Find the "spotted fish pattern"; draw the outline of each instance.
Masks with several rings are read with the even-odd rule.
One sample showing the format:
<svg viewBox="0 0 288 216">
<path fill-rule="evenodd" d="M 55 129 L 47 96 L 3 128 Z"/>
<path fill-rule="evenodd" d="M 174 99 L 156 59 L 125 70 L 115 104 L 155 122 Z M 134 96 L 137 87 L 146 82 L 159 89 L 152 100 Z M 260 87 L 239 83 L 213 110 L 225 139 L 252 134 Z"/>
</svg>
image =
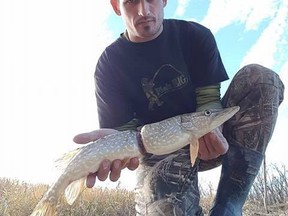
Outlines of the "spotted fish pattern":
<svg viewBox="0 0 288 216">
<path fill-rule="evenodd" d="M 196 112 L 173 117 L 156 123 L 146 125 L 141 129 L 140 133 L 136 131 L 128 131 L 120 132 L 106 136 L 92 143 L 68 153 L 58 160 L 58 167 L 62 169 L 62 173 L 54 184 L 51 186 L 35 208 L 31 216 L 51 216 L 56 214 L 56 207 L 59 197 L 64 193 L 68 203 L 71 204 L 77 199 L 85 184 L 85 179 L 89 173 L 97 172 L 100 164 L 104 159 L 108 159 L 112 161 L 116 159 L 126 160 L 135 157 L 142 157 L 146 154 L 152 154 L 159 155 L 168 154 L 178 150 L 190 144 L 191 166 L 194 165 L 198 152 L 198 139 L 202 136 L 221 125 L 235 114 L 239 110 L 239 106 L 235 106 L 221 110 L 208 110 L 201 112 Z"/>
</svg>

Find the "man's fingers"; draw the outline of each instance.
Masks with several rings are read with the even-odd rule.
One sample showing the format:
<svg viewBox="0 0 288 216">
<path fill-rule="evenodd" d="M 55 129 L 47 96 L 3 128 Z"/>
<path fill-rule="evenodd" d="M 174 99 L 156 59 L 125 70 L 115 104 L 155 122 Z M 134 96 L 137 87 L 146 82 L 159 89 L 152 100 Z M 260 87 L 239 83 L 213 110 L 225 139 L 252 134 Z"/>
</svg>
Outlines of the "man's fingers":
<svg viewBox="0 0 288 216">
<path fill-rule="evenodd" d="M 76 135 L 73 139 L 74 142 L 80 144 L 85 144 L 97 139 L 98 138 L 93 137 L 92 132 L 88 133 L 85 133 Z"/>
<path fill-rule="evenodd" d="M 220 156 L 220 153 L 216 146 L 221 145 L 223 144 L 219 142 L 218 134 L 213 131 L 204 136 L 199 139 L 199 145 L 200 143 L 199 150 L 199 158 L 203 160 L 210 160 L 216 158 Z"/>
<path fill-rule="evenodd" d="M 111 167 L 111 162 L 108 160 L 104 160 L 100 165 L 98 170 L 97 172 L 97 176 L 100 181 L 105 181 L 107 178 L 109 174 Z"/>
<path fill-rule="evenodd" d="M 229 145 L 226 139 L 223 135 L 219 129 L 218 130 L 214 130 L 211 134 L 212 134 L 211 138 L 212 142 L 210 143 L 216 143 L 213 145 L 211 145 L 218 154 L 222 155 L 226 153 L 228 151 Z"/>
<path fill-rule="evenodd" d="M 120 160 L 114 160 L 111 167 L 110 180 L 114 182 L 118 180 L 120 177 L 121 172 L 122 168 L 122 161 Z"/>
<path fill-rule="evenodd" d="M 136 169 L 137 167 L 138 169 L 139 163 L 139 159 L 137 158 L 133 158 L 129 160 L 131 161 L 127 164 L 127 168 L 132 171 Z"/>
<path fill-rule="evenodd" d="M 91 188 L 95 185 L 97 173 L 92 173 L 88 175 L 86 179 L 86 186 L 89 188 Z"/>
<path fill-rule="evenodd" d="M 111 129 L 99 129 L 101 130 L 97 130 L 86 133 L 79 134 L 74 137 L 73 140 L 76 143 L 81 144 L 85 144 L 94 141 L 107 135 L 112 134 L 118 132 L 117 130 Z"/>
<path fill-rule="evenodd" d="M 113 181 L 117 181 L 120 177 L 121 172 L 122 168 L 122 163 L 124 163 L 120 160 L 115 160 L 112 162 L 111 162 L 108 160 L 103 160 L 99 167 L 97 172 L 89 174 L 87 177 L 86 181 L 86 185 L 88 188 L 92 188 L 94 185 L 96 181 L 96 178 L 97 176 L 100 181 L 104 181 L 108 178 L 109 172 L 110 174 L 110 180 Z M 135 158 L 132 158 L 127 165 L 128 169 L 133 170 L 135 170 L 139 165 L 139 160 L 136 156 Z"/>
<path fill-rule="evenodd" d="M 209 151 L 208 151 L 206 143 L 204 137 L 201 137 L 199 140 L 199 158 L 205 160 L 207 160 L 207 156 L 209 153 Z"/>
</svg>

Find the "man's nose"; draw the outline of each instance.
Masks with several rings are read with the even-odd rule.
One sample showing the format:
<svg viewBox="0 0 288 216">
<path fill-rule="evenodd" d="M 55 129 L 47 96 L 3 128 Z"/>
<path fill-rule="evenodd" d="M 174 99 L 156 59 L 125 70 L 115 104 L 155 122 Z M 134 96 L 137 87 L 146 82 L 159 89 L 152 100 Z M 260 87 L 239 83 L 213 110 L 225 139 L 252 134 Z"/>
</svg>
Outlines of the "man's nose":
<svg viewBox="0 0 288 216">
<path fill-rule="evenodd" d="M 138 15 L 141 16 L 148 16 L 150 13 L 150 4 L 145 0 L 140 0 L 138 7 Z"/>
</svg>

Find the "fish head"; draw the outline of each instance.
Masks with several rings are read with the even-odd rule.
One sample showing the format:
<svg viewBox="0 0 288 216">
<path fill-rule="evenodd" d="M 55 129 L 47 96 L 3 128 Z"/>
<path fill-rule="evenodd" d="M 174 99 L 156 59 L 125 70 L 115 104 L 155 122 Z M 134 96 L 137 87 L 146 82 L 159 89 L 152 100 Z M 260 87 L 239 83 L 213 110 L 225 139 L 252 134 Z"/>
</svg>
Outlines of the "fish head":
<svg viewBox="0 0 288 216">
<path fill-rule="evenodd" d="M 199 138 L 208 133 L 214 129 L 220 126 L 238 112 L 240 108 L 239 106 L 232 106 L 234 107 L 230 107 L 222 109 L 209 109 L 202 111 L 191 113 L 185 114 L 181 116 L 181 128 Z"/>
</svg>

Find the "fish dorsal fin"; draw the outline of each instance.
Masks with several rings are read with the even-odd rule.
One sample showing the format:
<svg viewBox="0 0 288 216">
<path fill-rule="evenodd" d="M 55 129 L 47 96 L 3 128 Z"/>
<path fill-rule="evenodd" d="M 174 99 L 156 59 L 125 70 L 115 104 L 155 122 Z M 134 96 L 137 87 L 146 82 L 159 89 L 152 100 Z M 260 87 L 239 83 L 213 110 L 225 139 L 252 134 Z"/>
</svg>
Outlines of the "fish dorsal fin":
<svg viewBox="0 0 288 216">
<path fill-rule="evenodd" d="M 189 142 L 190 140 L 190 158 L 192 166 L 194 166 L 196 159 L 198 155 L 199 147 L 199 143 L 198 139 L 194 136 L 191 136 Z"/>
<path fill-rule="evenodd" d="M 69 184 L 65 190 L 65 196 L 66 200 L 69 205 L 72 205 L 82 191 L 85 187 L 85 183 L 86 177 L 79 179 Z"/>
<path fill-rule="evenodd" d="M 60 158 L 55 161 L 55 165 L 57 169 L 62 170 L 64 170 L 67 166 L 69 163 L 74 157 L 82 148 L 78 148 L 76 149 L 75 149 L 66 153 Z"/>
</svg>

